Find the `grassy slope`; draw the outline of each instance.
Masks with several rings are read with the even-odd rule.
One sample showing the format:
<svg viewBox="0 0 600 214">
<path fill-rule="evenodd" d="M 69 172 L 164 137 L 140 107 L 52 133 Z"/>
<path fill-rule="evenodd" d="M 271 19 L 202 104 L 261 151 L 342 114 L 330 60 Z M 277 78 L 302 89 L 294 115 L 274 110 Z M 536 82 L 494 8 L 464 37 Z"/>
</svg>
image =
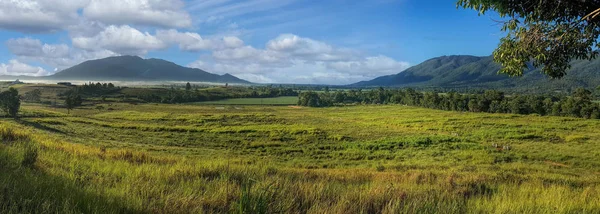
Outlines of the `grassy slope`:
<svg viewBox="0 0 600 214">
<path fill-rule="evenodd" d="M 113 105 L 114 111 L 79 109 L 71 116 L 40 106 L 25 106 L 25 117 L 19 123 L 4 119 L 1 126 L 16 130 L 17 134 L 5 130 L 0 132 L 3 142 L 0 146 L 0 167 L 7 169 L 0 176 L 0 212 L 144 212 L 242 212 L 255 213 L 266 210 L 270 212 L 345 213 L 375 212 L 394 213 L 436 212 L 451 213 L 600 213 L 600 132 L 600 121 L 568 118 L 449 112 L 398 106 L 366 106 L 331 108 L 325 109 L 251 106 L 240 109 L 218 109 L 208 106 L 178 105 L 120 105 Z M 25 167 L 20 162 L 29 145 L 39 145 L 39 157 L 34 166 Z M 492 149 L 491 144 L 510 145 L 512 150 Z M 11 140 L 5 136 L 24 135 L 23 140 Z"/>
</svg>

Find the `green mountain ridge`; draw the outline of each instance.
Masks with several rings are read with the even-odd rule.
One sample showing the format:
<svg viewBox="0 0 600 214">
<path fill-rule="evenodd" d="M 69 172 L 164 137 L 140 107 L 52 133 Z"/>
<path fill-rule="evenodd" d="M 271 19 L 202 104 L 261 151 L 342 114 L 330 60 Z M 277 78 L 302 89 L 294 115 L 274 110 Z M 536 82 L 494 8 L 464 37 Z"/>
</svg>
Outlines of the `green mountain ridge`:
<svg viewBox="0 0 600 214">
<path fill-rule="evenodd" d="M 444 56 L 431 59 L 397 74 L 378 77 L 372 80 L 355 83 L 350 85 L 353 87 L 376 87 L 380 86 L 395 87 L 436 88 L 443 88 L 447 89 L 460 88 L 505 89 L 509 89 L 520 91 L 536 90 L 541 91 L 566 90 L 580 87 L 591 88 L 600 85 L 600 64 L 600 60 L 587 61 L 583 60 L 576 60 L 571 63 L 572 66 L 565 77 L 561 79 L 551 79 L 541 73 L 539 68 L 530 67 L 521 77 L 510 77 L 504 74 L 499 74 L 500 65 L 494 62 L 491 56 L 482 57 L 463 55 L 455 55 L 453 56 Z"/>
<path fill-rule="evenodd" d="M 117 56 L 100 59 L 86 61 L 67 69 L 61 71 L 53 75 L 41 78 L 43 79 L 72 80 L 116 81 L 194 81 L 209 82 L 232 83 L 241 83 L 248 84 L 249 82 L 238 78 L 229 74 L 219 75 L 210 73 L 200 69 L 184 67 L 168 61 L 160 59 L 146 59 L 136 56 Z"/>
</svg>

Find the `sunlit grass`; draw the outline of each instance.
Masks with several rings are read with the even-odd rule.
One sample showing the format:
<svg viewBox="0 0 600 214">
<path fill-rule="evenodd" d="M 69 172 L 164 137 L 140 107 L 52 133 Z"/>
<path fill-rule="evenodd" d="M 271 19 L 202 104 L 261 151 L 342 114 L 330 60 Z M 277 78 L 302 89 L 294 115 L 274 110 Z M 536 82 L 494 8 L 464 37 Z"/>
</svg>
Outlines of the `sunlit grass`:
<svg viewBox="0 0 600 214">
<path fill-rule="evenodd" d="M 600 149 L 598 129 L 600 121 L 568 118 L 449 112 L 400 106 L 370 106 L 340 107 L 324 109 L 258 106 L 218 109 L 213 106 L 173 105 L 139 105 L 115 104 L 112 111 L 84 107 L 69 114 L 54 113 L 60 110 L 39 106 L 24 106 L 29 115 L 16 122 L 7 118 L 0 122 L 0 168 L 0 213 L 120 213 L 143 212 L 172 213 L 504 213 L 600 213 Z"/>
<path fill-rule="evenodd" d="M 199 102 L 195 104 L 208 105 L 296 105 L 298 102 L 298 96 L 281 96 L 283 97 L 265 98 L 246 98 L 228 99 L 216 101 L 211 101 Z"/>
</svg>

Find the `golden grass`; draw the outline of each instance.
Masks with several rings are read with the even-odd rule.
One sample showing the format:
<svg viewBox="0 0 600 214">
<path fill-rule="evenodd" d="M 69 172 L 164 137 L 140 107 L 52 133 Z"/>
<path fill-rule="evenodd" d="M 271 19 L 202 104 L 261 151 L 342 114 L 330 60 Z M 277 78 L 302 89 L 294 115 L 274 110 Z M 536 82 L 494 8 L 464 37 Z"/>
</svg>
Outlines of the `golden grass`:
<svg viewBox="0 0 600 214">
<path fill-rule="evenodd" d="M 595 213 L 600 213 L 600 179 L 597 130 L 600 122 L 592 120 L 564 120 L 564 118 L 446 112 L 398 106 L 375 106 L 322 109 L 277 107 L 258 107 L 221 111 L 213 108 L 190 106 L 150 105 L 124 106 L 125 111 L 101 112 L 81 108 L 70 116 L 35 117 L 25 118 L 23 122 L 2 121 L 0 125 L 0 168 L 0 213 L 262 213 Z M 38 156 L 32 167 L 24 167 L 21 163 L 28 148 L 26 141 L 38 145 Z M 495 150 L 490 144 L 511 144 L 512 150 Z M 177 131 L 176 126 L 206 130 L 202 132 Z M 130 128 L 135 127 L 162 127 L 162 129 Z"/>
</svg>

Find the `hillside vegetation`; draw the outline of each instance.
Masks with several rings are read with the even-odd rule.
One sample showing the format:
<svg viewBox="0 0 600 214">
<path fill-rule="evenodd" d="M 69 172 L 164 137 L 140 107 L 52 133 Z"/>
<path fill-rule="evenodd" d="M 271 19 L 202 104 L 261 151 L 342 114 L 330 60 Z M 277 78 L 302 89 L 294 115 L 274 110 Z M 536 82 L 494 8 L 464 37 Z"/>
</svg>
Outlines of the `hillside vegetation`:
<svg viewBox="0 0 600 214">
<path fill-rule="evenodd" d="M 163 213 L 416 213 L 600 213 L 600 143 L 600 121 L 558 117 L 547 117 L 499 114 L 451 112 L 393 105 L 314 108 L 251 106 L 219 109 L 212 106 L 151 104 L 135 105 L 113 103 L 110 110 L 99 110 L 90 106 L 76 109 L 68 115 L 61 109 L 29 104 L 23 106 L 20 120 L 4 119 L 0 120 L 0 168 L 0 213 L 141 213 L 146 212 Z"/>
<path fill-rule="evenodd" d="M 497 89 L 508 90 L 517 92 L 538 93 L 543 93 L 555 91 L 569 91 L 579 87 L 588 88 L 596 88 L 600 83 L 600 60 L 586 61 L 588 60 L 578 60 L 571 62 L 571 69 L 567 70 L 567 75 L 561 79 L 551 79 L 541 73 L 539 68 L 531 67 L 523 73 L 525 74 L 521 77 L 510 77 L 505 74 L 497 74 L 501 67 L 493 61 L 491 56 L 483 57 L 459 55 L 457 56 L 444 56 L 431 59 L 410 68 L 397 74 L 379 77 L 369 81 L 360 82 L 350 85 L 354 87 L 369 87 L 388 86 L 399 87 L 432 88 L 463 90 L 474 89 Z"/>
</svg>

